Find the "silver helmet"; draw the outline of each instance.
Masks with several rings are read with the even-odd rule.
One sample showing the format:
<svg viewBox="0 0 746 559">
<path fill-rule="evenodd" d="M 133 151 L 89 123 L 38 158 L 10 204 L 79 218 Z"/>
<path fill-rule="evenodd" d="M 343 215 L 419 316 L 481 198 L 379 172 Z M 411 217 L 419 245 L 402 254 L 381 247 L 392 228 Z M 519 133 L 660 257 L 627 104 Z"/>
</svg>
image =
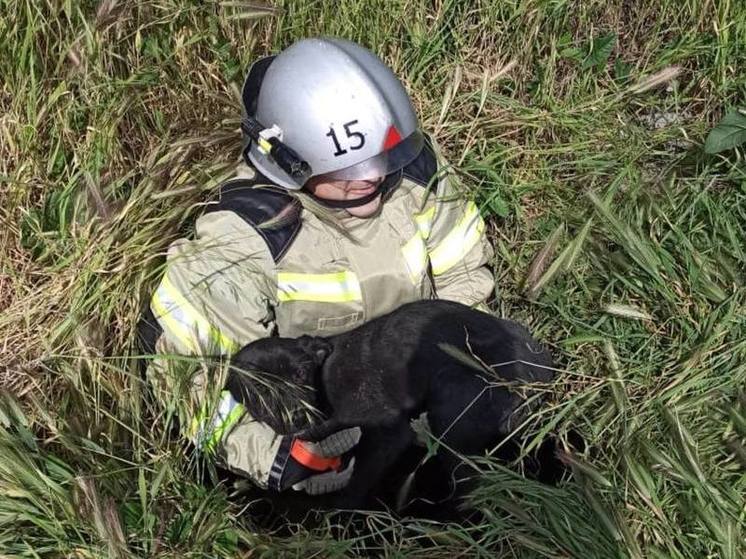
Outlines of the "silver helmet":
<svg viewBox="0 0 746 559">
<path fill-rule="evenodd" d="M 384 176 L 403 168 L 419 154 L 424 140 L 409 96 L 392 71 L 373 53 L 352 42 L 334 38 L 311 38 L 297 42 L 276 56 L 258 60 L 250 70 L 243 88 L 243 100 L 247 114 L 254 117 L 310 165 L 312 177 L 324 176 L 330 179 L 365 180 Z M 247 155 L 258 171 L 276 183 L 289 189 L 300 189 L 303 185 L 283 170 L 253 141 Z"/>
</svg>

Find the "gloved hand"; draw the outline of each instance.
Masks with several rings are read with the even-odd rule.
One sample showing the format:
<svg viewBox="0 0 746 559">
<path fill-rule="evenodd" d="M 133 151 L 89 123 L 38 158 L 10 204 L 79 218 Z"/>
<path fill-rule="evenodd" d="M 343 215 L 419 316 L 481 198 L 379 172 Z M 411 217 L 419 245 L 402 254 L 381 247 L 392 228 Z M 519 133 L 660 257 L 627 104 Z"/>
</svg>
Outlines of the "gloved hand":
<svg viewBox="0 0 746 559">
<path fill-rule="evenodd" d="M 354 457 L 345 462 L 342 456 L 355 446 L 360 441 L 361 431 L 359 427 L 352 427 L 337 432 L 318 442 L 303 441 L 293 436 L 284 436 L 271 468 L 268 485 L 270 489 L 281 491 L 291 487 L 296 490 L 304 490 L 311 496 L 336 491 L 346 486 L 350 479 L 354 468 Z"/>
</svg>

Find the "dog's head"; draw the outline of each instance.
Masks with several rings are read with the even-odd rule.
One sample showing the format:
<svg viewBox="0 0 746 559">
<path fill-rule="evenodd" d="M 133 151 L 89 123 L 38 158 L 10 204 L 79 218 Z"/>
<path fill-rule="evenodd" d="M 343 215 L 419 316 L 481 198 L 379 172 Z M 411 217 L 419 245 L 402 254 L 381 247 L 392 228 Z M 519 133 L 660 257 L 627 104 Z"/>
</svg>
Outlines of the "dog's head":
<svg viewBox="0 0 746 559">
<path fill-rule="evenodd" d="M 278 337 L 261 339 L 247 345 L 232 358 L 232 365 L 240 368 L 267 373 L 293 384 L 297 385 L 316 386 L 318 374 L 325 360 L 332 350 L 331 344 L 323 338 L 303 336 L 299 338 L 286 338 Z"/>
<path fill-rule="evenodd" d="M 293 415 L 299 410 L 317 406 L 321 371 L 324 362 L 333 349 L 331 343 L 322 338 L 306 336 L 295 339 L 277 337 L 261 339 L 247 345 L 232 357 L 227 386 L 231 393 L 249 409 L 255 419 L 266 422 L 277 430 L 282 425 L 284 431 L 288 428 L 287 414 Z"/>
</svg>

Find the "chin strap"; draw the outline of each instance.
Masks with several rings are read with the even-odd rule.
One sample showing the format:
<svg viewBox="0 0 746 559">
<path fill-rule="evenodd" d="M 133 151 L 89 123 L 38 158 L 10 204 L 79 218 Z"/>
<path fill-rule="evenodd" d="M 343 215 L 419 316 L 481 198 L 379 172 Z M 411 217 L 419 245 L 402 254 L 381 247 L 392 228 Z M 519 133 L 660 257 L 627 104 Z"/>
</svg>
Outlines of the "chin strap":
<svg viewBox="0 0 746 559">
<path fill-rule="evenodd" d="M 353 208 L 362 206 L 374 200 L 380 195 L 384 197 L 394 190 L 399 185 L 402 174 L 401 170 L 388 175 L 384 179 L 373 192 L 363 197 L 350 200 L 331 200 L 318 197 L 307 190 L 306 191 L 316 202 L 328 208 L 339 209 Z"/>
</svg>

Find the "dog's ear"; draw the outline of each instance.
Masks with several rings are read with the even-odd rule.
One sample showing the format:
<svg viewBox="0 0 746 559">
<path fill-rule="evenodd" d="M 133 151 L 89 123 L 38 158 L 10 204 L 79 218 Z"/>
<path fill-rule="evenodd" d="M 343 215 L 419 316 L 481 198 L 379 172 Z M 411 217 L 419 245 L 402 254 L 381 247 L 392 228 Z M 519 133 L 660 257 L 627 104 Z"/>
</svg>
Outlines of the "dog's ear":
<svg viewBox="0 0 746 559">
<path fill-rule="evenodd" d="M 299 338 L 299 341 L 304 350 L 313 355 L 316 362 L 319 366 L 323 364 L 327 358 L 331 353 L 333 348 L 331 343 L 327 339 L 323 338 L 304 335 Z"/>
</svg>

